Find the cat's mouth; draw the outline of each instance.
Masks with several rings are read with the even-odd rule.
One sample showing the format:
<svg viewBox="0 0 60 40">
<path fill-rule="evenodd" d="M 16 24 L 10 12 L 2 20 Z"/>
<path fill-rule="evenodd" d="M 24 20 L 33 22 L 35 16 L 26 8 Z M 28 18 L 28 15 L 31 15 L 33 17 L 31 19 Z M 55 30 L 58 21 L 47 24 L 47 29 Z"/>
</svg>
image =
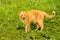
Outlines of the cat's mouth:
<svg viewBox="0 0 60 40">
<path fill-rule="evenodd" d="M 25 18 L 26 17 L 21 18 L 24 20 Z"/>
<path fill-rule="evenodd" d="M 24 21 L 25 18 L 26 17 L 22 18 Z"/>
</svg>

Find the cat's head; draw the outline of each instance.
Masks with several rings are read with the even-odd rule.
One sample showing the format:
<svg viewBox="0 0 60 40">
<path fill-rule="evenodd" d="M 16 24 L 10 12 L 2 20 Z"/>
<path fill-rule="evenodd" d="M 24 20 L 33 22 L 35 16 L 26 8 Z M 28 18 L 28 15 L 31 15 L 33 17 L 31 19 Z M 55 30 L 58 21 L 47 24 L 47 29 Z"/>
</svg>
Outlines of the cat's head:
<svg viewBox="0 0 60 40">
<path fill-rule="evenodd" d="M 25 18 L 25 12 L 22 11 L 18 13 L 18 16 L 22 19 L 24 20 Z"/>
</svg>

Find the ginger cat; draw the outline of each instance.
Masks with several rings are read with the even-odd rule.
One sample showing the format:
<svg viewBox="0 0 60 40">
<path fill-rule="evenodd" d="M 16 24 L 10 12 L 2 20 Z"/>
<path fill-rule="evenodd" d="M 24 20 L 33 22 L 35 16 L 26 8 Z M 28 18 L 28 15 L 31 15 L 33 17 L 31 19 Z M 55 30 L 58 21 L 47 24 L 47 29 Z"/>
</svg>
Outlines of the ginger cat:
<svg viewBox="0 0 60 40">
<path fill-rule="evenodd" d="M 30 31 L 30 23 L 32 22 L 36 23 L 37 27 L 37 29 L 41 28 L 42 31 L 44 28 L 44 22 L 43 24 L 44 16 L 46 16 L 48 18 L 53 18 L 55 16 L 55 12 L 53 11 L 51 15 L 48 15 L 46 12 L 38 10 L 30 10 L 28 11 L 24 11 L 18 12 L 18 15 L 21 20 L 22 18 L 22 20 L 24 23 L 26 27 L 25 26 L 25 31 L 28 32 Z"/>
</svg>

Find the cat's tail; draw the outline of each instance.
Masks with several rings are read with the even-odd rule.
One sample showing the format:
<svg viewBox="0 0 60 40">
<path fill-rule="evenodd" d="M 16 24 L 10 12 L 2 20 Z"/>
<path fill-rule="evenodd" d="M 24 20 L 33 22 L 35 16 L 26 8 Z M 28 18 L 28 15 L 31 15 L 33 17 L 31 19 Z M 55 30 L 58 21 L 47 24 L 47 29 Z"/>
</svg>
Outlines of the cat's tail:
<svg viewBox="0 0 60 40">
<path fill-rule="evenodd" d="M 55 10 L 54 12 L 53 10 L 51 15 L 49 15 L 46 13 L 44 13 L 44 17 L 45 16 L 48 18 L 53 18 L 55 15 Z"/>
</svg>

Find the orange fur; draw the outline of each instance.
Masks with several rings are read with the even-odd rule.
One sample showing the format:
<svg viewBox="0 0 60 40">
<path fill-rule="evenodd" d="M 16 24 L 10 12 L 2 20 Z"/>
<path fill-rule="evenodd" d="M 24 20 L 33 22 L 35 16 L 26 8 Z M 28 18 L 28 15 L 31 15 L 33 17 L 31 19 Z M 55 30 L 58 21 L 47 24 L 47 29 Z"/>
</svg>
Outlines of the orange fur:
<svg viewBox="0 0 60 40">
<path fill-rule="evenodd" d="M 48 15 L 46 12 L 38 10 L 30 10 L 28 11 L 22 11 L 18 13 L 18 16 L 21 18 L 25 25 L 26 26 L 25 29 L 26 32 L 30 31 L 30 23 L 32 22 L 36 23 L 37 27 L 38 28 L 36 29 L 41 28 L 42 31 L 44 28 L 43 20 L 45 15 L 47 18 L 53 18 L 55 16 L 54 12 L 55 14 L 54 10 L 51 15 Z"/>
</svg>

